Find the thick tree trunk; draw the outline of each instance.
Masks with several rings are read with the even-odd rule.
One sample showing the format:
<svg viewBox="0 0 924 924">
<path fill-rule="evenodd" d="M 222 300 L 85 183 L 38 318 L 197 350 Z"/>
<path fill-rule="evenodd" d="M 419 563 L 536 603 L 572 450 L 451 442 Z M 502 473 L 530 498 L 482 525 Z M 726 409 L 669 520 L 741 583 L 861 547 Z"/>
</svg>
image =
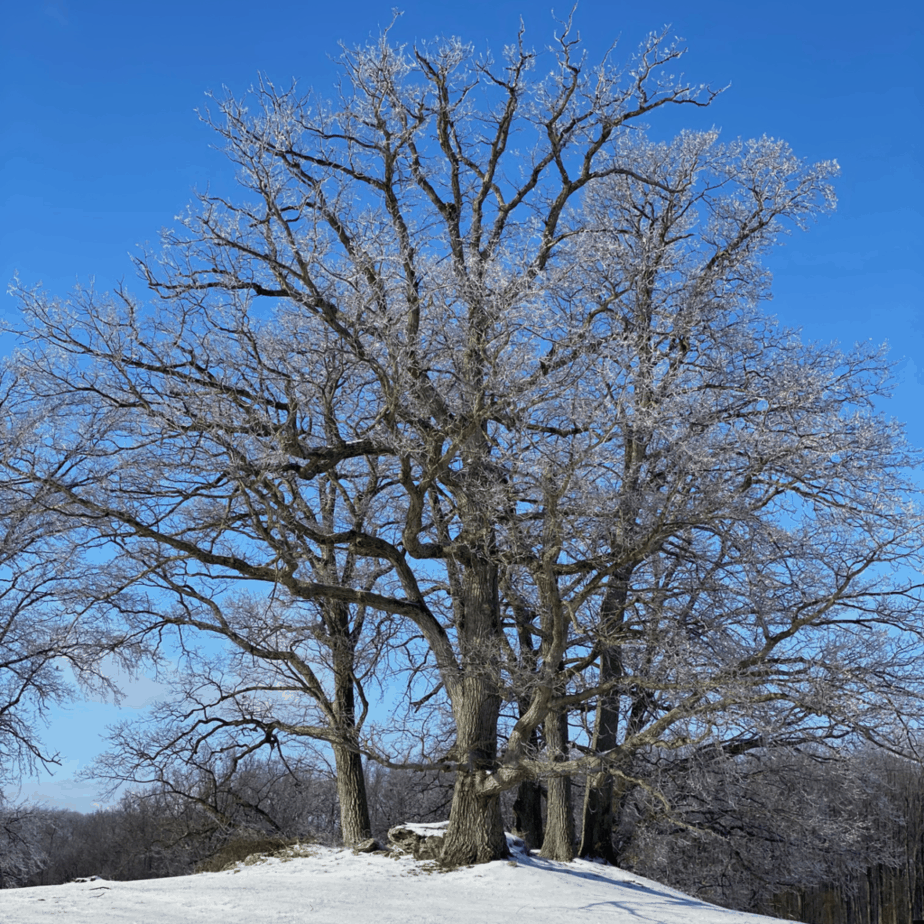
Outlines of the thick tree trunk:
<svg viewBox="0 0 924 924">
<path fill-rule="evenodd" d="M 335 746 L 334 751 L 337 779 L 337 790 L 340 814 L 341 835 L 344 846 L 352 846 L 372 837 L 366 789 L 361 757 L 355 750 L 341 746 Z"/>
<path fill-rule="evenodd" d="M 481 785 L 496 768 L 497 725 L 501 701 L 493 681 L 483 672 L 464 679 L 454 707 L 457 729 L 456 746 L 459 762 L 448 826 L 441 861 L 444 865 L 455 866 L 486 862 L 507 856 L 508 852 L 500 809 L 499 795 L 484 796 Z"/>
<path fill-rule="evenodd" d="M 540 856 L 549 859 L 568 862 L 574 858 L 574 825 L 571 793 L 572 789 L 570 776 L 556 777 L 549 778 L 547 789 L 547 806 L 546 827 Z M 557 714 L 550 714 L 545 720 L 545 737 L 548 755 L 551 760 L 558 761 L 567 759 L 568 737 L 567 712 L 562 711 Z"/>
<path fill-rule="evenodd" d="M 458 628 L 462 655 L 463 675 L 450 692 L 457 732 L 456 745 L 458 767 L 448 829 L 445 836 L 441 862 L 448 867 L 485 862 L 509 856 L 500 809 L 499 794 L 485 795 L 482 784 L 497 769 L 497 729 L 501 703 L 494 661 L 500 627 L 496 566 L 485 560 L 476 560 L 466 568 L 463 583 L 463 613 Z"/>
<path fill-rule="evenodd" d="M 442 865 L 449 867 L 481 863 L 503 858 L 509 855 L 501 817 L 499 794 L 486 797 L 479 792 L 483 772 L 471 773 L 466 770 L 458 773 L 455 785 L 449 823 L 445 837 L 441 860 Z"/>
</svg>

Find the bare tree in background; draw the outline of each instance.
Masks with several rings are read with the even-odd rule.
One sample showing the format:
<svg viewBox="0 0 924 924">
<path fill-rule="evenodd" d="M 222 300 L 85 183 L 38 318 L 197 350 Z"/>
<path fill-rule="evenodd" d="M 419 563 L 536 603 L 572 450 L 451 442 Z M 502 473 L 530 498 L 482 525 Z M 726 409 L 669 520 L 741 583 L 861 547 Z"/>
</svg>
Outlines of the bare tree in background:
<svg viewBox="0 0 924 924">
<path fill-rule="evenodd" d="M 59 763 L 57 754 L 42 742 L 42 729 L 51 707 L 69 701 L 79 688 L 118 696 L 118 688 L 106 677 L 106 666 L 129 663 L 138 650 L 121 630 L 113 632 L 72 594 L 75 571 L 79 573 L 82 551 L 68 540 L 64 524 L 25 483 L 14 480 L 0 485 L 0 786 L 15 787 L 22 776 Z M 18 434 L 13 428 L 3 432 L 3 452 L 18 452 Z M 9 395 L 10 382 L 4 382 L 0 403 Z"/>
<path fill-rule="evenodd" d="M 15 887 L 26 881 L 42 864 L 45 859 L 40 840 L 36 835 L 36 810 L 22 806 L 8 805 L 0 795 L 0 889 Z"/>
<path fill-rule="evenodd" d="M 49 706 L 69 699 L 73 691 L 66 679 L 58 658 L 66 658 L 74 649 L 74 629 L 51 612 L 41 609 L 53 587 L 55 566 L 40 544 L 42 537 L 33 521 L 8 507 L 3 512 L 3 535 L 0 541 L 0 565 L 5 573 L 0 591 L 0 772 L 5 783 L 40 765 L 55 763 L 55 754 L 45 749 L 41 741 L 41 726 Z"/>
<path fill-rule="evenodd" d="M 423 646 L 439 681 L 416 702 L 445 696 L 456 735 L 450 751 L 420 761 L 456 774 L 443 860 L 450 865 L 506 855 L 499 795 L 527 781 L 550 780 L 545 856 L 573 856 L 569 778 L 589 773 L 581 852 L 610 856 L 614 786 L 639 786 L 632 759 L 646 749 L 823 739 L 860 733 L 900 750 L 890 719 L 917 717 L 920 690 L 906 672 L 920 657 L 916 586 L 899 569 L 918 562 L 921 524 L 902 473 L 912 461 L 897 427 L 876 417 L 871 404 L 889 375 L 880 353 L 807 346 L 760 315 L 755 306 L 769 291 L 761 257 L 782 232 L 830 206 L 833 164 L 805 165 L 774 140 L 720 145 L 714 133 L 686 133 L 669 145 L 645 141 L 638 122 L 664 106 L 705 105 L 713 96 L 668 75 L 682 51 L 652 35 L 626 70 L 585 62 L 569 22 L 544 58 L 518 40 L 498 62 L 453 39 L 408 50 L 381 41 L 342 53 L 339 94 L 332 102 L 262 83 L 247 102 L 228 97 L 208 117 L 239 169 L 240 199 L 205 194 L 160 255 L 139 262 L 156 302 L 148 309 L 123 290 L 111 298 L 84 291 L 65 304 L 26 288 L 19 292 L 29 344 L 12 362 L 20 378 L 9 420 L 55 414 L 63 437 L 23 444 L 4 463 L 9 477 L 30 483 L 79 536 L 113 551 L 87 582 L 87 595 L 148 639 L 168 625 L 222 637 L 255 662 L 262 677 L 290 672 L 311 716 L 288 727 L 269 711 L 240 717 L 247 729 L 312 735 L 358 761 L 360 751 L 392 765 L 387 740 L 363 737 L 353 707 L 361 629 L 395 625 Z M 332 697 L 299 649 L 318 624 L 330 641 Z M 575 711 L 597 710 L 586 737 L 568 732 Z M 222 703 L 234 711 L 244 702 L 235 680 Z M 260 680 L 260 708 L 280 691 Z"/>
<path fill-rule="evenodd" d="M 24 484 L 13 481 L 0 486 L 0 889 L 23 884 L 43 863 L 46 857 L 37 832 L 40 823 L 38 810 L 21 800 L 22 778 L 61 763 L 58 754 L 44 743 L 42 733 L 50 710 L 73 699 L 81 688 L 118 697 L 119 690 L 107 677 L 107 670 L 114 665 L 126 666 L 139 649 L 121 632 L 113 632 L 70 593 L 82 554 L 67 538 L 64 526 Z M 8 429 L 3 435 L 3 451 L 15 451 L 18 433 Z M 4 381 L 0 387 L 0 402 L 6 398 L 11 383 Z"/>
</svg>

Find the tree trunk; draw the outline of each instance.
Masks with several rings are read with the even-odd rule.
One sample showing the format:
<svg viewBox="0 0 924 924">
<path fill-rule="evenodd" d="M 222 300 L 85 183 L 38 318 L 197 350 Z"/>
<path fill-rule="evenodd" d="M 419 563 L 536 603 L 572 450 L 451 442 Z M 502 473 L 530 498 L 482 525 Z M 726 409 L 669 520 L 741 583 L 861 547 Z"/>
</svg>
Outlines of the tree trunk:
<svg viewBox="0 0 924 924">
<path fill-rule="evenodd" d="M 351 748 L 343 746 L 333 747 L 335 757 L 337 790 L 340 814 L 341 835 L 344 846 L 353 846 L 372 836 L 365 782 L 362 764 L 361 755 Z"/>
<path fill-rule="evenodd" d="M 578 857 L 601 860 L 616 866 L 617 858 L 613 840 L 614 823 L 613 808 L 613 775 L 605 771 L 588 774 L 582 811 L 581 834 Z M 592 746 L 597 755 L 607 753 L 615 749 L 618 743 L 620 695 L 614 690 L 598 697 Z M 606 627 L 617 630 L 623 624 L 631 568 L 615 575 L 604 597 L 601 614 Z M 614 681 L 623 674 L 621 647 L 616 645 L 603 650 L 601 657 L 599 680 L 601 684 Z"/>
<path fill-rule="evenodd" d="M 588 774 L 583 805 L 580 843 L 578 849 L 578 855 L 583 858 L 603 860 L 615 866 L 617 859 L 613 839 L 614 818 L 613 813 L 613 777 L 608 771 Z M 618 695 L 600 696 L 597 706 L 593 742 L 595 753 L 605 753 L 615 748 L 618 741 Z M 604 652 L 601 661 L 601 680 L 608 679 L 615 675 L 616 665 L 612 664 L 613 656 L 612 652 Z"/>
<path fill-rule="evenodd" d="M 448 828 L 445 836 L 441 862 L 448 867 L 492 861 L 509 855 L 501 817 L 499 794 L 484 794 L 482 783 L 497 767 L 497 730 L 501 699 L 498 688 L 494 660 L 500 628 L 497 574 L 495 566 L 485 559 L 472 561 L 465 570 L 463 581 L 463 609 L 458 627 L 464 676 L 454 684 L 450 694 L 457 732 L 455 748 L 458 766 Z"/>
<path fill-rule="evenodd" d="M 571 792 L 571 778 L 566 776 L 556 777 L 552 776 L 548 782 L 546 829 L 540 854 L 544 858 L 567 862 L 574 858 L 574 827 Z M 567 712 L 563 710 L 555 714 L 550 714 L 545 721 L 545 737 L 548 756 L 553 761 L 566 760 L 568 747 L 568 735 Z"/>
<path fill-rule="evenodd" d="M 613 864 L 620 867 L 634 839 L 636 828 L 634 824 L 625 821 L 626 810 L 631 796 L 636 792 L 637 785 L 622 778 L 618 778 L 612 781 L 612 807 L 611 811 L 612 825 Z"/>
<path fill-rule="evenodd" d="M 340 743 L 333 746 L 335 759 L 337 791 L 340 814 L 341 837 L 345 846 L 352 846 L 371 837 L 371 826 L 365 780 L 361 756 L 356 746 L 357 735 L 355 693 L 353 675 L 355 653 L 350 631 L 348 606 L 337 604 L 330 608 L 331 641 L 334 669 L 334 691 L 333 706 Z"/>
<path fill-rule="evenodd" d="M 528 779 L 520 782 L 513 810 L 512 833 L 523 839 L 526 850 L 539 850 L 543 841 L 542 787 L 538 780 Z M 520 648 L 519 669 L 537 675 L 537 654 L 534 647 L 532 632 L 536 612 L 509 587 L 505 587 L 505 592 L 513 605 Z M 537 755 L 540 748 L 538 729 L 534 729 L 529 740 L 529 750 Z M 528 696 L 522 695 L 518 699 L 519 718 L 523 717 L 529 710 L 530 701 Z"/>
<path fill-rule="evenodd" d="M 613 792 L 612 777 L 607 773 L 588 774 L 585 792 L 582 815 L 582 831 L 578 854 L 582 858 L 603 860 L 612 865 L 616 865 L 616 853 L 613 843 L 613 815 L 612 808 Z"/>
<path fill-rule="evenodd" d="M 622 777 L 614 778 L 612 771 L 588 775 L 582 823 L 582 835 L 578 856 L 603 860 L 612 865 L 619 865 L 621 856 L 631 837 L 624 832 L 618 833 L 626 805 L 636 786 Z M 598 706 L 598 726 L 601 731 L 597 748 L 598 753 L 613 750 L 616 746 L 617 715 L 614 706 Z M 635 701 L 627 722 L 627 735 L 636 734 L 641 725 L 648 700 L 643 696 L 638 696 Z M 615 765 L 625 773 L 631 772 L 631 758 L 624 757 Z"/>
<path fill-rule="evenodd" d="M 542 809 L 541 805 L 542 793 L 541 785 L 536 780 L 525 780 L 519 784 L 516 800 L 513 805 L 513 816 L 512 833 L 523 839 L 527 850 L 537 849 L 542 845 L 543 835 Z"/>
<path fill-rule="evenodd" d="M 500 809 L 499 794 L 484 796 L 480 783 L 496 768 L 497 725 L 501 701 L 492 678 L 483 670 L 464 679 L 453 706 L 457 727 L 456 748 L 459 762 L 448 826 L 441 861 L 444 865 L 455 866 L 486 862 L 507 856 L 508 852 Z"/>
<path fill-rule="evenodd" d="M 472 772 L 460 770 L 456 779 L 450 816 L 450 822 L 445 836 L 441 860 L 442 865 L 450 867 L 488 862 L 509 856 L 501 815 L 499 795 L 485 796 L 481 794 L 479 784 L 484 772 Z"/>
</svg>

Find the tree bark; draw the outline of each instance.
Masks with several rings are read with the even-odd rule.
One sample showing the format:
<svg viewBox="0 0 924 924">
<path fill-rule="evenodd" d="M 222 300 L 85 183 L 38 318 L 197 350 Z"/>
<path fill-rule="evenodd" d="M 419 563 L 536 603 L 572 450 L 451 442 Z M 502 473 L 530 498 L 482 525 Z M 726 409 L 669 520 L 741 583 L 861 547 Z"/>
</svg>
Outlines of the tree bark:
<svg viewBox="0 0 924 924">
<path fill-rule="evenodd" d="M 542 812 L 542 787 L 538 780 L 526 779 L 519 784 L 516 800 L 513 805 L 512 833 L 523 839 L 527 851 L 541 848 L 544 830 Z M 536 616 L 534 610 L 511 587 L 504 587 L 504 591 L 513 606 L 520 649 L 518 668 L 536 675 L 538 670 L 538 658 L 533 641 L 533 626 Z M 529 750 L 537 755 L 540 748 L 538 729 L 534 729 L 529 738 Z M 518 701 L 519 717 L 523 718 L 531 704 L 528 695 L 520 695 Z"/>
<path fill-rule="evenodd" d="M 361 755 L 353 749 L 338 745 L 333 748 L 335 757 L 337 790 L 340 814 L 341 836 L 344 846 L 352 846 L 372 836 L 365 782 L 362 764 Z"/>
<path fill-rule="evenodd" d="M 588 774 L 583 804 L 580 842 L 577 856 L 590 859 L 600 859 L 615 866 L 617 859 L 613 838 L 614 819 L 613 812 L 613 777 L 611 773 L 605 771 Z M 618 695 L 600 696 L 597 706 L 593 742 L 594 750 L 598 753 L 605 753 L 614 749 L 618 741 Z M 618 655 L 611 651 L 605 651 L 601 659 L 601 680 L 614 678 L 619 670 Z"/>
<path fill-rule="evenodd" d="M 496 690 L 496 685 L 484 670 L 464 678 L 453 709 L 457 725 L 456 748 L 459 760 L 448 829 L 445 836 L 441 862 L 448 867 L 485 862 L 506 857 L 508 852 L 500 809 L 499 794 L 484 795 L 481 784 L 496 767 L 497 725 L 501 700 Z"/>
<path fill-rule="evenodd" d="M 613 865 L 620 865 L 621 855 L 632 836 L 618 835 L 625 807 L 637 786 L 624 777 L 614 777 L 612 771 L 589 775 L 585 795 L 581 842 L 578 856 L 604 860 Z M 615 748 L 617 741 L 608 737 L 611 731 L 615 732 L 617 715 L 612 707 L 604 706 L 599 714 L 602 728 L 598 751 L 603 752 Z M 636 697 L 627 722 L 627 737 L 636 734 L 643 723 L 648 700 L 641 694 Z M 631 757 L 623 756 L 615 766 L 626 774 L 631 771 Z"/>
<path fill-rule="evenodd" d="M 612 865 L 616 865 L 616 853 L 613 843 L 613 813 L 612 809 L 613 791 L 613 777 L 608 773 L 588 774 L 583 805 L 581 838 L 577 854 L 583 858 L 603 860 Z"/>
<path fill-rule="evenodd" d="M 356 703 L 353 675 L 355 652 L 350 632 L 349 609 L 346 605 L 330 605 L 328 612 L 334 668 L 334 688 L 333 707 L 340 743 L 333 746 L 335 760 L 337 790 L 340 815 L 341 837 L 345 846 L 352 846 L 372 836 L 365 780 L 361 756 L 357 748 Z"/>
<path fill-rule="evenodd" d="M 637 789 L 637 785 L 625 779 L 619 778 L 612 781 L 611 789 L 612 793 L 611 812 L 611 841 L 613 853 L 612 863 L 617 866 L 621 866 L 633 841 L 636 831 L 635 826 L 624 824 L 625 814 L 630 798 Z"/>
<path fill-rule="evenodd" d="M 574 825 L 572 803 L 572 789 L 570 777 L 564 776 L 559 777 L 553 776 L 548 780 L 547 812 L 545 833 L 540 854 L 544 858 L 566 862 L 570 862 L 574 857 Z M 568 734 L 567 711 L 562 710 L 547 717 L 545 723 L 545 737 L 548 756 L 554 762 L 566 759 L 568 747 Z"/>
<path fill-rule="evenodd" d="M 482 771 L 473 773 L 466 770 L 457 774 L 450 814 L 450 822 L 445 836 L 441 860 L 442 865 L 450 867 L 488 862 L 509 856 L 501 815 L 499 795 L 484 796 L 479 785 L 484 776 Z"/>
<path fill-rule="evenodd" d="M 449 824 L 445 837 L 441 861 L 446 867 L 486 862 L 508 856 L 498 793 L 485 794 L 482 783 L 497 767 L 497 729 L 501 703 L 494 661 L 497 651 L 497 636 L 500 629 L 497 568 L 487 559 L 476 559 L 466 567 L 463 580 L 462 611 L 458 629 L 463 658 L 463 675 L 453 686 L 450 693 L 457 732 L 455 748 L 458 764 Z"/>
<path fill-rule="evenodd" d="M 519 784 L 516 800 L 513 805 L 513 814 L 512 833 L 523 839 L 527 850 L 539 849 L 543 841 L 543 826 L 541 800 L 542 796 L 542 788 L 538 781 L 532 780 L 525 780 Z"/>
<path fill-rule="evenodd" d="M 617 853 L 614 845 L 613 776 L 609 771 L 588 774 L 583 804 L 580 843 L 578 847 L 578 857 L 603 860 L 612 865 L 617 864 Z M 618 689 L 598 696 L 592 747 L 597 754 L 610 753 L 616 748 L 619 738 L 619 715 L 620 695 Z M 633 569 L 628 568 L 616 574 L 607 589 L 602 606 L 602 621 L 609 631 L 617 632 L 624 620 L 626 603 L 628 598 L 628 581 Z M 601 684 L 613 682 L 623 675 L 622 648 L 617 644 L 605 648 L 601 654 L 599 680 Z"/>
</svg>

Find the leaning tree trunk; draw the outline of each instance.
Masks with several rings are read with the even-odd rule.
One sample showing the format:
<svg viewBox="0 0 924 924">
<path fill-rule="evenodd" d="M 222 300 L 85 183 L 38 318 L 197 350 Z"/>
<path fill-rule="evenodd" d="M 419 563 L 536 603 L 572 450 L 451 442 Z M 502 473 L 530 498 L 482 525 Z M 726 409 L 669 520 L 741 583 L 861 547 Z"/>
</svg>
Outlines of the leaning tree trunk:
<svg viewBox="0 0 924 924">
<path fill-rule="evenodd" d="M 574 858 L 574 829 L 571 779 L 567 776 L 551 776 L 547 785 L 547 813 L 545 834 L 540 855 L 544 858 L 567 862 Z M 561 710 L 547 716 L 544 724 L 546 747 L 549 758 L 555 763 L 567 759 L 568 743 L 567 711 Z"/>
<path fill-rule="evenodd" d="M 466 568 L 463 580 L 463 619 L 458 628 L 462 653 L 463 675 L 450 692 L 457 733 L 455 748 L 458 766 L 448 828 L 445 834 L 441 862 L 448 867 L 486 862 L 509 856 L 501 815 L 499 793 L 486 793 L 484 783 L 497 767 L 497 734 L 501 699 L 495 674 L 494 660 L 500 623 L 499 617 L 497 573 L 493 563 L 477 559 Z"/>
</svg>

